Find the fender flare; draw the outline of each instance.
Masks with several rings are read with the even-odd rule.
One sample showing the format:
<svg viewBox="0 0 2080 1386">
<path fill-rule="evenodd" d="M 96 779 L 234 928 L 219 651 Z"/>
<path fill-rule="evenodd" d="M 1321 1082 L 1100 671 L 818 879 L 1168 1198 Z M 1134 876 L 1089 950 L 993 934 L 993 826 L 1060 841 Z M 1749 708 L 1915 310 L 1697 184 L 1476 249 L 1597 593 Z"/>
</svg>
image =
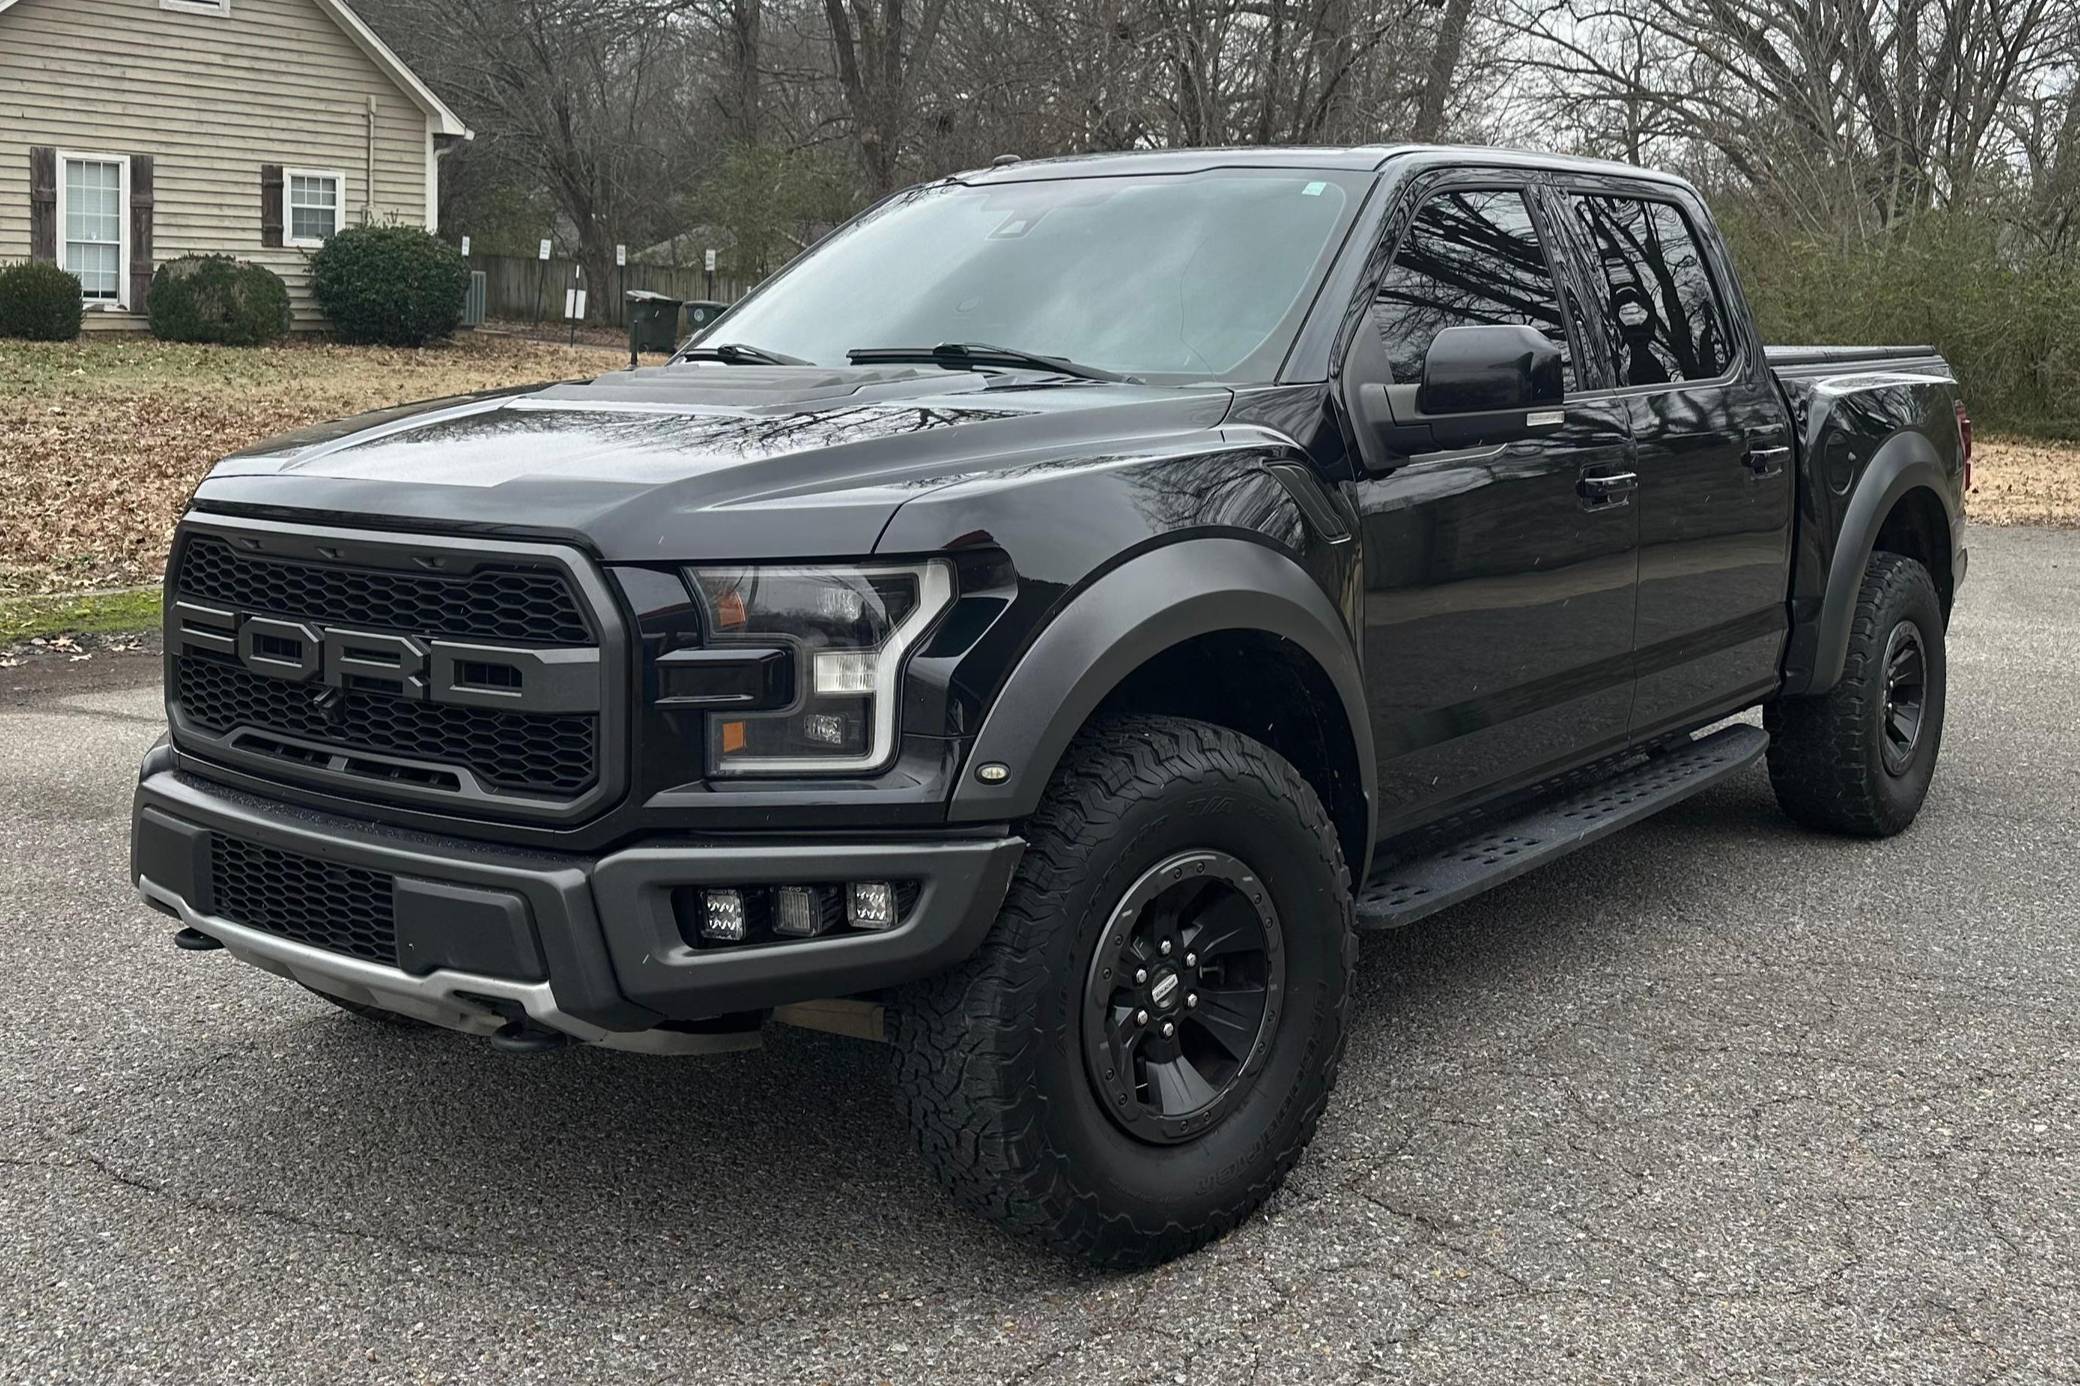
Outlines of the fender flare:
<svg viewBox="0 0 2080 1386">
<path fill-rule="evenodd" d="M 1856 483 L 1844 516 L 1830 563 L 1826 588 L 1818 618 L 1812 623 L 1810 641 L 1793 644 L 1810 652 L 1809 672 L 1801 682 L 1797 673 L 1800 661 L 1793 660 L 1784 691 L 1802 696 L 1826 693 L 1842 676 L 1863 576 L 1883 524 L 1901 498 L 1920 486 L 1932 490 L 1950 513 L 1949 479 L 1934 443 L 1924 434 L 1906 431 L 1891 438 L 1878 449 Z"/>
<path fill-rule="evenodd" d="M 1007 780 L 985 784 L 965 768 L 948 808 L 951 821 L 1001 821 L 1033 813 L 1071 740 L 1107 695 L 1148 659 L 1191 638 L 1223 631 L 1255 629 L 1293 641 L 1324 670 L 1336 689 L 1356 750 L 1367 815 L 1366 842 L 1371 842 L 1377 816 L 1377 773 L 1365 689 L 1354 642 L 1337 608 L 1299 565 L 1266 545 L 1223 536 L 1175 542 L 1129 560 L 1092 582 L 1050 621 L 1013 669 L 982 723 L 967 766 L 1001 763 L 1011 769 Z"/>
</svg>

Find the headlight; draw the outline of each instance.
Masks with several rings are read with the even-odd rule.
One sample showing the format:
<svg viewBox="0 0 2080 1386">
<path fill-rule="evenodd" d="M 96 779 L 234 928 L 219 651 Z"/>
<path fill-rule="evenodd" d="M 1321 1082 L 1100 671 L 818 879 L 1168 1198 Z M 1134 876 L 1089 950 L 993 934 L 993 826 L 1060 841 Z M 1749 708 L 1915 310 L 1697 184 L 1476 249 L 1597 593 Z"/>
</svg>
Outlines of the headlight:
<svg viewBox="0 0 2080 1386">
<path fill-rule="evenodd" d="M 783 646 L 792 650 L 795 697 L 789 708 L 773 712 L 709 715 L 709 765 L 720 774 L 861 772 L 881 768 L 893 755 L 902 666 L 909 652 L 953 598 L 952 567 L 941 560 L 911 565 L 691 568 L 686 575 L 702 603 L 709 645 Z"/>
</svg>

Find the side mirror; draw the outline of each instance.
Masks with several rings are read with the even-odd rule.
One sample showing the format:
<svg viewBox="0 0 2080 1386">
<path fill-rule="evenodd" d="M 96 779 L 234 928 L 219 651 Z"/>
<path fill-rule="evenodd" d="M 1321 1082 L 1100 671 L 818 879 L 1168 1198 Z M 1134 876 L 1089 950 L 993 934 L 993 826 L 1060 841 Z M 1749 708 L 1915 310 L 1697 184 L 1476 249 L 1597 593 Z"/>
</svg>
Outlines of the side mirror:
<svg viewBox="0 0 2080 1386">
<path fill-rule="evenodd" d="M 1564 391 L 1561 349 L 1540 331 L 1525 325 L 1449 327 L 1438 332 L 1426 354 L 1416 404 L 1422 416 L 1486 413 L 1560 405 Z"/>
</svg>

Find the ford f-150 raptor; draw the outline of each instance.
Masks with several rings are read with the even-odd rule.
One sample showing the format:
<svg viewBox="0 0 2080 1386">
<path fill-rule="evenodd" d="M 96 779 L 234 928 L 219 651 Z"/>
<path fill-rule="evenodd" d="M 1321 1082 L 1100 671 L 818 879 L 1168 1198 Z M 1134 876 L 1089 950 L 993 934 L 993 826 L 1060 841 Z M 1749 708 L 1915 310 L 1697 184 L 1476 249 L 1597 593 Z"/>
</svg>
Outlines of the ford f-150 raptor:
<svg viewBox="0 0 2080 1386">
<path fill-rule="evenodd" d="M 897 193 L 823 239 L 659 367 L 383 411 L 232 454 L 202 482 L 173 542 L 166 583 L 166 739 L 146 756 L 135 798 L 132 872 L 185 949 L 223 949 L 366 1016 L 446 1025 L 519 1052 L 575 1042 L 670 1054 L 746 1046 L 773 1020 L 883 1039 L 926 1162 L 962 1202 L 1008 1227 L 1110 1265 L 1172 1257 L 1238 1224 L 1281 1182 L 1317 1127 L 1342 1055 L 1358 931 L 1406 924 L 1661 809 L 1763 758 L 1783 809 L 1818 830 L 1884 836 L 1908 827 L 1927 793 L 1943 726 L 1946 624 L 1964 568 L 1971 429 L 1949 369 L 1929 348 L 1768 348 L 1705 206 L 1683 180 L 1622 165 L 1489 150 L 1401 148 L 1175 151 L 999 164 Z"/>
</svg>

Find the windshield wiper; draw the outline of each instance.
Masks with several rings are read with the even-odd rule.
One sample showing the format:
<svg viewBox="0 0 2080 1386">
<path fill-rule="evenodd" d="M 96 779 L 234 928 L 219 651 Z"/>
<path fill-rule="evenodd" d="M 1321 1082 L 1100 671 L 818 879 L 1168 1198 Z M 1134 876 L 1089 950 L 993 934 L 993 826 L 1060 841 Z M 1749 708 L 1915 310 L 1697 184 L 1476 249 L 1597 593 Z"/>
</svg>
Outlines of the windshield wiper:
<svg viewBox="0 0 2080 1386">
<path fill-rule="evenodd" d="M 1064 358 L 982 343 L 943 343 L 933 347 L 890 347 L 854 348 L 846 354 L 852 364 L 930 362 L 952 369 L 970 369 L 977 366 L 992 366 L 1036 369 L 1088 380 L 1122 383 L 1141 383 L 1137 378 L 1078 363 Z"/>
<path fill-rule="evenodd" d="M 691 346 L 680 352 L 677 359 L 715 359 L 731 365 L 752 364 L 783 366 L 800 366 L 813 364 L 804 360 L 740 342 L 726 342 L 716 344 Z"/>
</svg>

